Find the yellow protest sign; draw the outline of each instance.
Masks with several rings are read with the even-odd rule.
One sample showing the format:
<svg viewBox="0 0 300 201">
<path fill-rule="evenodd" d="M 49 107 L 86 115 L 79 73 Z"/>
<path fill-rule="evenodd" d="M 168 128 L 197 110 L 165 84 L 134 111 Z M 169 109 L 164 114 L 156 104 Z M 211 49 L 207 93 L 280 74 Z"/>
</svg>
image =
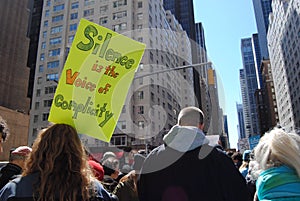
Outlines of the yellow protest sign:
<svg viewBox="0 0 300 201">
<path fill-rule="evenodd" d="M 88 135 L 106 142 L 109 142 L 113 133 L 123 106 L 129 88 L 134 76 L 134 73 L 139 64 L 145 49 L 145 45 L 113 31 L 84 19 L 81 19 L 65 65 L 62 71 L 50 111 L 48 121 L 56 123 L 64 123 L 75 127 L 79 133 Z"/>
</svg>

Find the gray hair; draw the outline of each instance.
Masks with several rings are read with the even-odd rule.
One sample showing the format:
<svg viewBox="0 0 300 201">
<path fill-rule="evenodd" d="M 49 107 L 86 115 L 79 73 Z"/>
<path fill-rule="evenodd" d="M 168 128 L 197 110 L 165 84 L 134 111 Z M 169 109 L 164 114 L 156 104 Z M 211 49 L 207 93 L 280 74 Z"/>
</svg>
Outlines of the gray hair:
<svg viewBox="0 0 300 201">
<path fill-rule="evenodd" d="M 191 106 L 189 107 L 183 108 L 180 112 L 178 116 L 178 125 L 183 126 L 193 126 L 198 127 L 199 124 L 203 124 L 204 119 L 204 115 L 202 111 L 199 108 Z"/>
</svg>

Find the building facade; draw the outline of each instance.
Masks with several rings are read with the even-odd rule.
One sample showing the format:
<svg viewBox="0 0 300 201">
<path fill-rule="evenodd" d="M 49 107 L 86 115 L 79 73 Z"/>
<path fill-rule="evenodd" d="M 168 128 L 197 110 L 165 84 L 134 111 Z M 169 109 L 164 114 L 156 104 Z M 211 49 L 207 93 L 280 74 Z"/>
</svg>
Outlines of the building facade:
<svg viewBox="0 0 300 201">
<path fill-rule="evenodd" d="M 244 125 L 245 125 L 244 122 L 243 107 L 243 105 L 238 103 L 236 103 L 237 112 L 238 118 L 238 126 L 237 124 L 238 130 L 238 137 L 239 139 L 246 138 L 245 128 Z"/>
<path fill-rule="evenodd" d="M 253 6 L 255 14 L 256 23 L 257 27 L 259 44 L 261 54 L 261 58 L 264 59 L 268 59 L 269 57 L 267 42 L 267 35 L 269 23 L 269 15 L 272 11 L 272 7 L 271 6 L 272 0 L 253 0 Z"/>
<path fill-rule="evenodd" d="M 163 135 L 176 123 L 179 110 L 186 105 L 195 105 L 195 96 L 193 92 L 193 71 L 190 67 L 182 70 L 172 70 L 174 68 L 192 63 L 191 46 L 186 33 L 172 15 L 163 9 L 162 1 L 158 0 L 149 1 L 105 0 L 96 1 L 92 0 L 78 1 L 72 0 L 67 2 L 61 1 L 47 0 L 43 6 L 43 11 L 35 77 L 30 124 L 29 141 L 35 139 L 39 130 L 48 125 L 48 120 L 49 111 L 59 77 L 73 40 L 80 19 L 84 18 L 146 44 L 146 49 L 129 91 L 114 133 L 110 143 L 105 143 L 99 140 L 82 135 L 82 140 L 88 147 L 121 147 L 145 145 L 149 144 L 154 146 L 161 143 Z M 155 73 L 167 69 L 171 71 L 163 73 Z"/>
<path fill-rule="evenodd" d="M 272 7 L 273 12 L 270 17 L 270 24 L 267 37 L 270 56 L 270 60 L 278 109 L 279 121 L 280 125 L 286 128 L 287 131 L 291 131 L 300 127 L 300 96 L 299 92 L 300 82 L 300 45 L 299 41 L 300 37 L 300 2 L 297 0 L 273 0 Z"/>
<path fill-rule="evenodd" d="M 243 101 L 244 115 L 245 125 L 246 137 L 248 137 L 259 134 L 259 131 L 257 114 L 255 98 L 255 92 L 258 88 L 257 76 L 256 75 L 253 46 L 252 43 L 253 39 L 251 38 L 246 38 L 241 40 L 241 49 L 243 64 L 244 74 L 245 86 L 242 90 Z"/>
<path fill-rule="evenodd" d="M 12 0 L 4 0 L 0 2 L 0 14 L 1 20 L 0 24 L 2 31 L 0 35 L 0 59 L 1 63 L 0 80 L 0 105 L 7 108 L 28 114 L 30 105 L 30 100 L 27 96 L 27 90 L 29 74 L 29 69 L 27 66 L 27 57 L 29 45 L 29 39 L 27 35 L 29 18 L 28 1 L 24 1 L 20 2 Z M 11 15 L 12 10 L 19 15 Z"/>
</svg>

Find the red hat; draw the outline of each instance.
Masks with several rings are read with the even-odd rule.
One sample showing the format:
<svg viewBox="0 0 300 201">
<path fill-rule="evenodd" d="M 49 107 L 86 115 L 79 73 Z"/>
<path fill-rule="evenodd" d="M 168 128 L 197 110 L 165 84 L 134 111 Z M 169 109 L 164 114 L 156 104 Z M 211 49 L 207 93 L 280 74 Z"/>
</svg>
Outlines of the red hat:
<svg viewBox="0 0 300 201">
<path fill-rule="evenodd" d="M 21 146 L 17 148 L 13 151 L 10 153 L 13 154 L 25 156 L 31 153 L 32 149 L 30 147 L 26 146 Z"/>
<path fill-rule="evenodd" d="M 104 176 L 104 170 L 101 164 L 93 160 L 89 160 L 88 162 L 96 178 L 100 181 L 102 181 Z"/>
</svg>

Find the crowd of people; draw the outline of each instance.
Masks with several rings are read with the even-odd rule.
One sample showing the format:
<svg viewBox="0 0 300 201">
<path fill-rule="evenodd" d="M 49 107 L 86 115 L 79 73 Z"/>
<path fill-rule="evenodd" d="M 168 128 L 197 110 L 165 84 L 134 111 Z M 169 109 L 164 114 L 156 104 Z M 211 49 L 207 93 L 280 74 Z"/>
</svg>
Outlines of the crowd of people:
<svg viewBox="0 0 300 201">
<path fill-rule="evenodd" d="M 203 131 L 205 118 L 202 111 L 195 107 L 186 107 L 181 110 L 178 116 L 178 121 L 163 138 L 163 144 L 154 149 L 148 154 L 134 153 L 134 163 L 123 165 L 113 152 L 105 152 L 100 161 L 96 160 L 82 143 L 75 128 L 65 124 L 54 124 L 41 131 L 31 147 L 21 146 L 10 150 L 9 163 L 0 169 L 0 201 L 12 200 L 45 201 L 155 201 L 246 201 L 268 200 L 273 201 L 281 200 L 286 201 L 300 200 L 300 136 L 295 133 L 290 133 L 281 128 L 275 128 L 263 135 L 258 144 L 253 150 L 246 150 L 242 152 L 227 152 L 220 148 L 209 145 L 209 141 Z M 0 115 L 0 132 L 1 144 L 5 142 L 9 134 L 9 129 L 4 119 Z"/>
</svg>

